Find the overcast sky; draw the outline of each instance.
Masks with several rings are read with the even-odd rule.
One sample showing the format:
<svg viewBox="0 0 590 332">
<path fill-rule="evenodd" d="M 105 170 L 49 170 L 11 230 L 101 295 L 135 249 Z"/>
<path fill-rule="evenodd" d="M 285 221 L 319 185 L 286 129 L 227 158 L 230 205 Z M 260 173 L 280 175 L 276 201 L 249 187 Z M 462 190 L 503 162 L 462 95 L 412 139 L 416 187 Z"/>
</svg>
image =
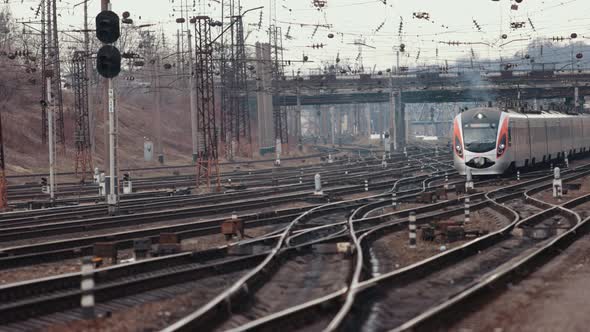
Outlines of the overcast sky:
<svg viewBox="0 0 590 332">
<path fill-rule="evenodd" d="M 316 68 L 323 60 L 333 62 L 338 53 L 342 60 L 355 64 L 360 48 L 354 43 L 361 40 L 368 46 L 363 48 L 363 62 L 366 69 L 375 65 L 382 69 L 395 64 L 395 50 L 401 42 L 406 45 L 406 50 L 401 59 L 401 65 L 412 66 L 425 64 L 432 65 L 443 65 L 445 60 L 451 61 L 471 56 L 472 52 L 478 58 L 494 58 L 513 55 L 522 50 L 533 39 L 557 36 L 569 37 L 573 31 L 579 35 L 578 41 L 584 41 L 585 36 L 590 37 L 590 0 L 523 0 L 518 4 L 513 0 L 327 0 L 327 6 L 319 11 L 313 7 L 313 0 L 242 0 L 243 10 L 259 6 L 266 6 L 262 10 L 248 13 L 244 19 L 247 30 L 251 30 L 246 43 L 269 40 L 266 33 L 271 17 L 271 4 L 276 10 L 276 24 L 282 28 L 286 52 L 285 59 L 300 60 L 305 53 L 314 63 L 293 65 L 289 70 Z M 136 24 L 155 23 L 160 24 L 171 37 L 178 27 L 174 22 L 179 13 L 181 2 L 188 2 L 192 11 L 191 15 L 204 14 L 221 19 L 220 0 L 113 0 L 113 10 L 120 13 L 126 10 L 131 12 Z M 69 1 L 61 0 L 59 4 L 63 27 L 80 27 L 82 20 L 82 7 L 74 7 L 80 0 Z M 36 8 L 40 0 L 8 0 L 8 5 L 18 18 L 31 18 L 34 13 L 30 8 Z M 90 11 L 92 19 L 99 10 L 100 0 L 90 0 Z M 525 22 L 525 27 L 515 30 L 510 28 L 510 22 Z M 414 18 L 413 13 L 428 12 L 429 20 Z M 313 49 L 308 46 L 321 43 L 328 45 L 321 49 Z M 261 30 L 257 28 L 261 11 L 263 23 Z M 400 42 L 399 31 L 400 21 L 403 21 L 402 36 Z M 460 42 L 462 45 L 449 45 L 444 42 Z M 519 5 L 518 10 L 512 10 L 510 5 Z M 559 45 L 569 45 L 570 41 L 563 41 Z M 316 32 L 317 23 L 331 27 L 318 27 Z M 291 39 L 285 39 L 288 29 Z M 477 29 L 474 20 L 479 24 L 481 31 Z M 502 34 L 506 34 L 508 39 L 501 39 Z M 334 38 L 328 38 L 329 33 L 334 34 Z"/>
</svg>

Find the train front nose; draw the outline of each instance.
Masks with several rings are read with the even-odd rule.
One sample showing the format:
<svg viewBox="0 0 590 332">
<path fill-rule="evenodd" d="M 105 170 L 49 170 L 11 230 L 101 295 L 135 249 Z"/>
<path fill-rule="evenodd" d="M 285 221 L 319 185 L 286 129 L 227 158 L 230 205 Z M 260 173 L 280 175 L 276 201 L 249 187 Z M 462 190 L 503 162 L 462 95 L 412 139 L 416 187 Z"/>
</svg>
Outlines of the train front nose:
<svg viewBox="0 0 590 332">
<path fill-rule="evenodd" d="M 489 168 L 495 165 L 495 162 L 489 158 L 481 156 L 478 156 L 471 159 L 466 162 L 466 165 L 472 168 L 478 169 L 482 169 Z"/>
</svg>

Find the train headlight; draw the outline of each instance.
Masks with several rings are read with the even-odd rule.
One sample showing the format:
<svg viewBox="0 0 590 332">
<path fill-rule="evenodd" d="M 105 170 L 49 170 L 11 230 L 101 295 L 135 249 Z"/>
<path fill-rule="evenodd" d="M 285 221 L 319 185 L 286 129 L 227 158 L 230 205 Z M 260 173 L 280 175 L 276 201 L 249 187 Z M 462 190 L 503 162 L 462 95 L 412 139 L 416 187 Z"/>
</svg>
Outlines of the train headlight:
<svg viewBox="0 0 590 332">
<path fill-rule="evenodd" d="M 497 152 L 497 157 L 501 157 L 504 153 L 506 148 L 506 146 L 504 142 L 505 140 L 503 139 L 501 143 L 498 145 Z"/>
<path fill-rule="evenodd" d="M 463 156 L 462 145 L 460 141 L 456 136 L 455 141 L 455 151 L 458 157 L 463 158 Z"/>
</svg>

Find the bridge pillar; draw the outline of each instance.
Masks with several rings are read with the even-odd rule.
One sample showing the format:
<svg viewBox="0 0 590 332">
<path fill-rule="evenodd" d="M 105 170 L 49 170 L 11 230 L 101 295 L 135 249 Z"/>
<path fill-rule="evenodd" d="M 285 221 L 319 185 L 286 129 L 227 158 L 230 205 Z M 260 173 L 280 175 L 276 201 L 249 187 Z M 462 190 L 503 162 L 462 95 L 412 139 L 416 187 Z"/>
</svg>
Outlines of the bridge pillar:
<svg viewBox="0 0 590 332">
<path fill-rule="evenodd" d="M 378 128 L 379 128 L 381 145 L 384 145 L 385 142 L 384 133 L 387 129 L 387 113 L 385 109 L 384 104 L 380 103 L 381 104 L 378 104 L 379 109 L 379 113 L 380 119 L 378 124 Z"/>
<path fill-rule="evenodd" d="M 329 115 L 326 109 L 328 107 L 324 106 L 320 106 L 320 129 L 319 136 L 321 137 L 322 141 L 323 144 L 327 144 L 327 142 L 329 135 Z"/>
<path fill-rule="evenodd" d="M 273 120 L 273 100 L 271 92 L 272 84 L 271 79 L 272 68 L 271 55 L 271 49 L 269 43 L 257 43 L 256 51 L 257 65 L 257 72 L 260 78 L 257 82 L 257 130 L 256 134 L 258 138 L 258 143 L 259 149 L 265 147 L 269 147 L 274 145 Z"/>
<path fill-rule="evenodd" d="M 335 145 L 335 133 L 336 129 L 335 122 L 335 108 L 334 106 L 330 106 L 330 114 L 329 112 L 330 120 L 330 136 L 329 134 L 330 140 L 332 145 Z"/>
<path fill-rule="evenodd" d="M 392 90 L 390 94 L 390 105 L 389 109 L 390 117 L 389 129 L 390 135 L 393 139 L 390 141 L 391 147 L 390 145 L 391 150 L 400 151 L 406 146 L 406 131 L 405 110 L 405 106 L 402 102 L 401 97 L 401 91 L 397 90 Z"/>
<path fill-rule="evenodd" d="M 367 104 L 365 108 L 365 122 L 366 128 L 365 126 L 367 138 L 368 137 L 370 140 L 372 131 L 371 125 L 372 109 L 373 109 L 372 104 Z"/>
<path fill-rule="evenodd" d="M 302 110 L 300 94 L 299 90 L 298 88 L 297 99 L 297 104 L 295 112 L 295 129 L 294 133 L 296 137 L 299 151 L 303 151 L 302 136 L 302 131 L 301 116 Z"/>
<path fill-rule="evenodd" d="M 336 133 L 339 144 L 340 145 L 341 145 L 342 133 L 342 127 L 343 123 L 342 122 L 343 120 L 342 111 L 340 107 L 339 106 L 336 110 L 336 128 L 337 132 Z"/>
</svg>

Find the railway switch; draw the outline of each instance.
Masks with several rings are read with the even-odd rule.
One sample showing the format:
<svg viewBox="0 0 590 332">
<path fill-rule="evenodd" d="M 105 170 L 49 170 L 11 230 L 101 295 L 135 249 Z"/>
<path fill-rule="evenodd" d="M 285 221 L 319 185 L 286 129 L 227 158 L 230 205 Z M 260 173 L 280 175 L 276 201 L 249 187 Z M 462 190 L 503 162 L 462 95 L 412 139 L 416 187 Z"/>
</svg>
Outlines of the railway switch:
<svg viewBox="0 0 590 332">
<path fill-rule="evenodd" d="M 244 233 L 244 222 L 240 219 L 237 218 L 237 216 L 233 215 L 232 218 L 224 221 L 221 226 L 221 232 L 225 237 L 228 242 L 234 237 L 239 235 L 242 240 L 245 234 Z"/>
<path fill-rule="evenodd" d="M 135 258 L 138 259 L 142 259 L 147 257 L 149 252 L 151 249 L 151 245 L 152 243 L 150 238 L 142 238 L 140 239 L 135 239 L 134 242 L 134 250 Z"/>
<path fill-rule="evenodd" d="M 159 240 L 157 250 L 157 255 L 160 256 L 174 254 L 180 252 L 181 246 L 177 234 L 173 233 L 160 233 Z"/>
<path fill-rule="evenodd" d="M 434 241 L 436 237 L 435 233 L 435 229 L 431 226 L 426 225 L 426 226 L 421 227 L 421 238 L 423 241 L 427 241 L 431 242 Z"/>
<path fill-rule="evenodd" d="M 96 257 L 101 258 L 103 262 L 106 261 L 110 261 L 111 264 L 117 264 L 118 258 L 118 250 L 116 242 L 96 242 L 93 247 L 93 255 Z"/>
<path fill-rule="evenodd" d="M 123 193 L 126 194 L 130 194 L 133 192 L 132 183 L 130 176 L 127 172 L 123 176 Z"/>
</svg>

